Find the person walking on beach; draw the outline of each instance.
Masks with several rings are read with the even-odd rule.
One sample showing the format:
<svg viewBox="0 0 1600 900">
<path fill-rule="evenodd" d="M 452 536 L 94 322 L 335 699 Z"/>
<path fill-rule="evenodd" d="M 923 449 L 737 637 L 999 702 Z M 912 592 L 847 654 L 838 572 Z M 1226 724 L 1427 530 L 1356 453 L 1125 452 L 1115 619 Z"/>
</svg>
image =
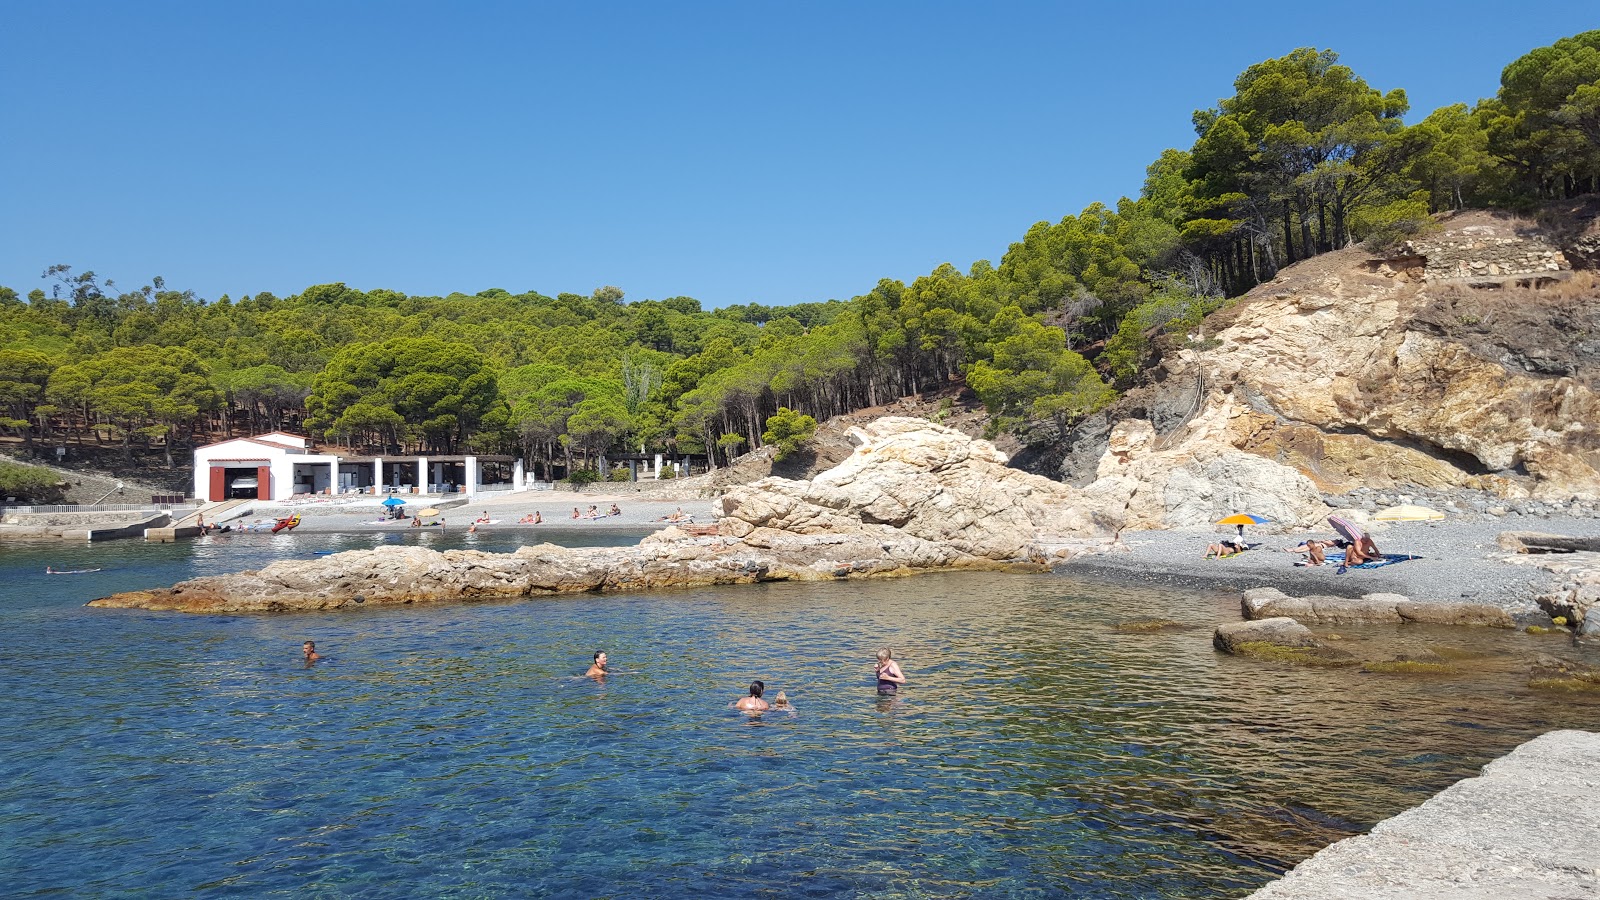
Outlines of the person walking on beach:
<svg viewBox="0 0 1600 900">
<path fill-rule="evenodd" d="M 878 651 L 876 668 L 877 686 L 878 694 L 892 694 L 897 693 L 898 687 L 906 683 L 906 678 L 898 665 L 892 658 L 892 651 L 889 647 Z"/>
<path fill-rule="evenodd" d="M 751 683 L 748 696 L 741 699 L 734 704 L 737 709 L 748 712 L 759 712 L 769 709 L 769 705 L 762 697 L 765 687 L 763 681 L 757 680 Z"/>
<path fill-rule="evenodd" d="M 593 661 L 591 667 L 586 671 L 585 675 L 590 678 L 603 679 L 609 672 L 607 667 L 608 661 L 607 654 L 603 651 L 596 651 L 593 657 Z"/>
</svg>

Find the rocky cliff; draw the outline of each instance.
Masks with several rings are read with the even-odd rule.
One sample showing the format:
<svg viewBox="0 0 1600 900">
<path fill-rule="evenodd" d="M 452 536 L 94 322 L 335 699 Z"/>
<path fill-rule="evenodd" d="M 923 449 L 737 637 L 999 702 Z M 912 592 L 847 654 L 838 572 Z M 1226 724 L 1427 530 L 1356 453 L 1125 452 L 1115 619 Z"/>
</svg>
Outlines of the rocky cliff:
<svg viewBox="0 0 1600 900">
<path fill-rule="evenodd" d="M 1471 488 L 1505 498 L 1600 499 L 1600 284 L 1590 272 L 1575 272 L 1557 240 L 1534 224 L 1482 212 L 1444 220 L 1441 229 L 1380 258 L 1355 247 L 1295 265 L 1207 319 L 1200 339 L 1166 353 L 1146 384 L 1080 432 L 1062 473 L 1104 500 L 1127 498 L 1126 519 L 1133 526 L 1204 524 L 1220 513 L 1247 509 L 1299 524 L 1321 516 L 1322 496 L 1361 487 Z"/>
<path fill-rule="evenodd" d="M 319 559 L 278 562 L 257 571 L 194 579 L 166 589 L 127 592 L 91 602 L 91 606 L 229 613 L 351 608 L 401 603 L 518 598 L 558 593 L 911 574 L 931 569 L 1020 567 L 1037 569 L 1112 541 L 1120 519 L 1089 514 L 1081 491 L 1007 466 L 1006 457 L 986 442 L 919 419 L 886 418 L 851 430 L 856 449 L 843 463 L 808 482 L 769 477 L 725 495 L 717 535 L 693 535 L 671 527 L 627 548 L 565 548 L 544 544 L 505 554 L 398 547 L 346 552 Z"/>
</svg>

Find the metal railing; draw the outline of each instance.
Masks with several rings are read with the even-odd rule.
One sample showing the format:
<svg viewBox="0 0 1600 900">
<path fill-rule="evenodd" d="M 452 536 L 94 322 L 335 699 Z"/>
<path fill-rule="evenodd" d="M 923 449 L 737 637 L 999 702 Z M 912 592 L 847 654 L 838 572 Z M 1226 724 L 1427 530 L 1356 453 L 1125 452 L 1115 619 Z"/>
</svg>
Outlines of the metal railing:
<svg viewBox="0 0 1600 900">
<path fill-rule="evenodd" d="M 15 506 L 0 504 L 0 513 L 9 514 L 47 514 L 77 512 L 93 513 L 106 512 L 154 512 L 170 510 L 174 508 L 196 506 L 193 500 L 185 500 L 181 503 L 108 504 L 91 505 L 87 504 L 40 505 L 31 506 L 19 505 Z"/>
</svg>

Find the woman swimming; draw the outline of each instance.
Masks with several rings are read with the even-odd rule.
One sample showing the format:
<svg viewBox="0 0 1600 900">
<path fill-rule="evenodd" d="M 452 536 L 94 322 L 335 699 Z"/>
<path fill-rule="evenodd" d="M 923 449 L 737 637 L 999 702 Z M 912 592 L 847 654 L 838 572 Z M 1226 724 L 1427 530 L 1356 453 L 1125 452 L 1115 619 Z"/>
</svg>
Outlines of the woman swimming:
<svg viewBox="0 0 1600 900">
<path fill-rule="evenodd" d="M 880 694 L 892 694 L 897 693 L 898 687 L 906 683 L 906 679 L 898 665 L 892 658 L 892 650 L 887 647 L 878 651 L 876 669 L 877 689 Z"/>
</svg>

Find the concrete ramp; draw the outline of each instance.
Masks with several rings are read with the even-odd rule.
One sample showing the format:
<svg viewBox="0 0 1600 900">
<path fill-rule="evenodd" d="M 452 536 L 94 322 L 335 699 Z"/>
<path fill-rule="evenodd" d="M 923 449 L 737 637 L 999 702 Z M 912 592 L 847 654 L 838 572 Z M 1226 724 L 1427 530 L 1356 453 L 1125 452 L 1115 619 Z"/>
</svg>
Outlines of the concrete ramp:
<svg viewBox="0 0 1600 900">
<path fill-rule="evenodd" d="M 256 501 L 251 499 L 231 499 L 207 504 L 163 527 L 146 528 L 143 533 L 147 542 L 169 543 L 179 539 L 200 536 L 199 520 L 203 517 L 207 525 L 216 525 L 247 514 Z"/>
</svg>

